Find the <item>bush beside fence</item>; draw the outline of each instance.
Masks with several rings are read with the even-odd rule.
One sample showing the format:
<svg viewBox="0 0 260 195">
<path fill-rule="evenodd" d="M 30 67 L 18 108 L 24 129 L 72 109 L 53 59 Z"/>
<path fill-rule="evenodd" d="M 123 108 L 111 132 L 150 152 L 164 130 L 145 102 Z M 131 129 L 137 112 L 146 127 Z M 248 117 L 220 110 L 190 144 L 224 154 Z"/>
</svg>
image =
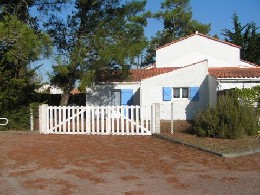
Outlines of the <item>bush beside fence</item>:
<svg viewBox="0 0 260 195">
<path fill-rule="evenodd" d="M 257 109 L 250 105 L 245 103 L 241 103 L 236 96 L 228 95 L 219 96 L 217 104 L 214 106 L 209 107 L 205 110 L 198 113 L 195 119 L 195 123 L 194 130 L 198 136 L 203 136 L 224 138 L 235 139 L 240 138 L 244 136 L 249 136 L 256 135 L 259 129 L 258 122 L 258 116 Z"/>
</svg>

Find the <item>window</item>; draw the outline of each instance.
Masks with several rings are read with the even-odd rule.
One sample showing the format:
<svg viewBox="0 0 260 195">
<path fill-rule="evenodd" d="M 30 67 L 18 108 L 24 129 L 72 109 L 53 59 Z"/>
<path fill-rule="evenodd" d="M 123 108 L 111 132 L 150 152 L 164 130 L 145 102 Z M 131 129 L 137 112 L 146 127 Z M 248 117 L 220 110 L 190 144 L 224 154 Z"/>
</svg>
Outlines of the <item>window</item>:
<svg viewBox="0 0 260 195">
<path fill-rule="evenodd" d="M 173 88 L 173 98 L 180 98 L 180 88 Z"/>
<path fill-rule="evenodd" d="M 111 91 L 111 102 L 112 106 L 130 105 L 133 105 L 133 89 L 115 89 Z"/>
<path fill-rule="evenodd" d="M 120 106 L 121 104 L 121 90 L 115 90 L 111 91 L 112 106 Z"/>
<path fill-rule="evenodd" d="M 162 88 L 163 92 L 163 96 L 162 97 L 163 101 L 171 101 L 175 99 L 188 99 L 194 101 L 199 101 L 199 87 L 177 87 L 179 88 L 173 87 L 164 87 Z"/>
<path fill-rule="evenodd" d="M 173 98 L 176 99 L 187 99 L 189 96 L 189 92 L 188 88 L 173 88 Z"/>
<path fill-rule="evenodd" d="M 188 98 L 189 97 L 188 94 L 189 96 L 188 92 L 188 88 L 182 88 L 182 98 Z"/>
</svg>

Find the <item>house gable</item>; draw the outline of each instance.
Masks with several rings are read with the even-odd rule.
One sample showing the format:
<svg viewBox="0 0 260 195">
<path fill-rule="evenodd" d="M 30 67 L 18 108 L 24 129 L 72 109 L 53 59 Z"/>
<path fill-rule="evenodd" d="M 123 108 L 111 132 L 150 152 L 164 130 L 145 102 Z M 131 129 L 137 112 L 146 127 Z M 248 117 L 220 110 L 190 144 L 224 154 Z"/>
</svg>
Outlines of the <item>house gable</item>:
<svg viewBox="0 0 260 195">
<path fill-rule="evenodd" d="M 206 59 L 207 59 L 209 67 L 233 67 L 246 66 L 250 67 L 253 66 L 249 64 L 240 60 L 240 47 L 223 41 L 218 40 L 209 36 L 201 34 L 194 34 L 183 38 L 179 40 L 165 45 L 165 46 L 161 47 L 156 50 L 156 65 L 158 68 L 167 67 L 182 67 L 188 64 Z"/>
<path fill-rule="evenodd" d="M 184 85 L 187 83 L 192 83 L 190 82 L 197 83 L 196 80 L 198 79 L 199 81 L 197 82 L 200 82 L 200 79 L 205 77 L 208 73 L 208 61 L 206 60 L 202 60 L 204 61 L 201 61 L 187 65 L 183 67 L 173 69 L 167 73 L 161 74 L 156 75 L 150 78 L 148 78 L 142 79 L 141 84 L 145 82 L 151 83 L 152 82 L 158 83 L 158 80 L 160 80 L 165 84 L 169 84 L 174 83 L 178 85 Z"/>
</svg>

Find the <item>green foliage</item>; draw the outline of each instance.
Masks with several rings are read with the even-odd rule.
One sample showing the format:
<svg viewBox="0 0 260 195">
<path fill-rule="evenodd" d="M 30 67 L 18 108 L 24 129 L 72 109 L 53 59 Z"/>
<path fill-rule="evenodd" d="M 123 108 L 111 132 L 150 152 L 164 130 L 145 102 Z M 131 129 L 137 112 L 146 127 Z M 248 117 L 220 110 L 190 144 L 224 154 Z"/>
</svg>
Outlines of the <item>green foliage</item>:
<svg viewBox="0 0 260 195">
<path fill-rule="evenodd" d="M 0 116 L 4 118 L 8 118 L 9 124 L 8 122 L 8 126 L 2 126 L 0 129 L 1 130 L 9 130 L 7 129 L 16 130 L 28 130 L 30 127 L 30 115 L 29 108 L 24 106 L 20 106 L 22 107 L 18 107 L 15 109 L 5 110 L 1 110 L 0 115 Z"/>
<path fill-rule="evenodd" d="M 19 21 L 21 21 L 27 24 L 32 28 L 36 30 L 37 28 L 38 30 L 38 18 L 36 17 L 43 17 L 39 14 L 44 13 L 42 14 L 46 15 L 51 11 L 59 11 L 63 5 L 64 6 L 72 0 L 8 0 L 0 0 L 0 21 L 4 16 L 8 15 L 12 15 L 17 17 Z M 37 10 L 37 16 L 32 16 L 32 14 L 31 10 L 33 10 L 34 14 Z"/>
<path fill-rule="evenodd" d="M 257 124 L 258 119 L 254 107 L 248 105 L 240 102 L 234 94 L 228 95 L 223 95 L 218 98 L 217 105 L 210 107 L 203 111 L 199 112 L 196 116 L 195 121 L 195 125 L 194 129 L 197 135 L 200 136 L 217 137 L 222 138 L 235 139 L 240 138 L 244 136 L 249 136 L 256 135 L 259 128 Z"/>
<path fill-rule="evenodd" d="M 3 20 L 0 23 L 0 50 L 2 57 L 0 63 L 4 61 L 7 62 L 11 62 L 18 66 L 22 63 L 29 63 L 38 59 L 39 55 L 48 54 L 50 53 L 49 47 L 50 45 L 50 41 L 49 37 L 45 34 L 36 34 L 34 30 L 20 21 L 14 16 L 5 16 Z"/>
<path fill-rule="evenodd" d="M 86 89 L 86 87 L 92 87 L 93 82 L 96 80 L 96 75 L 95 71 L 91 70 L 89 71 L 80 78 L 82 78 L 81 81 L 80 86 L 78 87 L 80 91 L 85 91 Z"/>
<path fill-rule="evenodd" d="M 76 80 L 77 77 L 78 79 L 78 71 L 64 61 L 54 66 L 53 67 L 53 75 L 50 75 L 50 80 L 52 84 L 59 86 L 65 93 L 69 93 L 73 87 Z"/>
<path fill-rule="evenodd" d="M 203 111 L 204 112 L 200 112 L 196 115 L 195 124 L 195 131 L 197 134 L 198 135 L 204 137 L 208 136 L 217 137 L 216 128 L 217 130 L 218 122 L 218 117 L 216 108 L 210 107 L 209 108 Z"/>
<path fill-rule="evenodd" d="M 122 70 L 121 72 L 125 74 L 127 68 L 147 45 L 147 41 L 144 35 L 144 27 L 146 24 L 146 16 L 150 14 L 144 12 L 146 1 L 142 0 L 138 1 L 106 0 L 108 1 L 94 0 L 84 1 L 78 0 L 75 3 L 75 11 L 66 19 L 55 16 L 51 17 L 44 25 L 48 32 L 51 36 L 55 45 L 56 50 L 62 57 L 62 61 L 54 65 L 54 70 L 51 79 L 52 83 L 62 88 L 65 93 L 69 93 L 74 86 L 76 81 L 83 82 L 79 85 L 83 88 L 99 80 L 98 75 L 103 75 L 113 69 L 118 68 Z"/>
<path fill-rule="evenodd" d="M 49 53 L 50 38 L 44 33 L 37 32 L 27 25 L 19 20 L 15 16 L 5 15 L 0 22 L 0 76 L 0 117 L 5 117 L 9 119 L 9 127 L 13 129 L 23 129 L 29 127 L 29 105 L 32 101 L 32 95 L 37 84 L 35 81 L 35 70 L 31 69 L 30 63 L 39 59 L 39 57 Z"/>
<path fill-rule="evenodd" d="M 157 32 L 156 36 L 152 37 L 150 41 L 147 49 L 147 53 L 143 65 L 148 65 L 154 62 L 156 48 L 157 48 L 182 37 L 193 33 L 198 30 L 200 33 L 207 34 L 210 30 L 210 24 L 203 24 L 197 21 L 192 19 L 192 13 L 191 8 L 189 4 L 189 0 L 166 0 L 161 3 L 161 10 L 153 14 L 153 18 L 154 18 L 160 21 L 164 24 L 164 29 Z"/>
<path fill-rule="evenodd" d="M 252 106 L 258 107 L 259 109 L 260 105 L 260 85 L 250 88 L 238 89 L 239 88 L 234 89 L 234 95 L 239 98 L 240 101 L 246 104 L 248 104 Z"/>
<path fill-rule="evenodd" d="M 248 23 L 244 26 L 239 22 L 239 18 L 237 14 L 235 13 L 232 18 L 234 27 L 233 28 L 233 33 L 232 31 L 228 29 L 224 29 L 223 32 L 224 37 L 225 35 L 225 40 L 234 44 L 238 45 L 242 47 L 241 52 L 241 58 L 248 61 L 258 64 L 260 64 L 260 33 L 257 32 L 259 29 L 254 22 Z"/>
</svg>

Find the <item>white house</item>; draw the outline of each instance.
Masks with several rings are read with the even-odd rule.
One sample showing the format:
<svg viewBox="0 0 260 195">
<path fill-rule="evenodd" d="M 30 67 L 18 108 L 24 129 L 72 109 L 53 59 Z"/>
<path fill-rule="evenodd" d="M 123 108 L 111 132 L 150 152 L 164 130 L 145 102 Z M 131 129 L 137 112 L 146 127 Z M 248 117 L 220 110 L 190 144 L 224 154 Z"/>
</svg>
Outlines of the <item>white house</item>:
<svg viewBox="0 0 260 195">
<path fill-rule="evenodd" d="M 113 82 L 109 84 L 106 83 L 97 85 L 92 89 L 87 89 L 87 105 L 132 105 L 149 106 L 154 103 L 159 103 L 161 106 L 161 119 L 170 119 L 171 115 L 171 105 L 173 105 L 173 113 L 174 119 L 189 120 L 193 119 L 196 112 L 210 104 L 215 104 L 217 96 L 217 90 L 227 89 L 236 87 L 241 88 L 259 85 L 260 81 L 260 69 L 254 64 L 240 60 L 240 47 L 214 38 L 203 34 L 196 33 L 163 46 L 156 50 L 156 65 L 148 68 L 131 70 L 131 74 L 126 82 Z"/>
<path fill-rule="evenodd" d="M 40 88 L 36 90 L 37 93 L 41 93 L 56 94 L 61 94 L 63 93 L 62 89 L 61 89 L 57 86 L 46 84 L 40 87 Z"/>
<path fill-rule="evenodd" d="M 156 54 L 156 68 L 167 67 L 182 67 L 186 65 L 206 59 L 208 60 L 209 73 L 217 78 L 218 84 L 218 90 L 228 89 L 237 87 L 240 88 L 252 87 L 259 84 L 259 73 L 260 69 L 255 67 L 257 66 L 252 63 L 244 61 L 240 59 L 240 47 L 236 45 L 216 39 L 212 37 L 202 34 L 196 33 L 173 42 L 165 45 L 157 49 Z"/>
</svg>

